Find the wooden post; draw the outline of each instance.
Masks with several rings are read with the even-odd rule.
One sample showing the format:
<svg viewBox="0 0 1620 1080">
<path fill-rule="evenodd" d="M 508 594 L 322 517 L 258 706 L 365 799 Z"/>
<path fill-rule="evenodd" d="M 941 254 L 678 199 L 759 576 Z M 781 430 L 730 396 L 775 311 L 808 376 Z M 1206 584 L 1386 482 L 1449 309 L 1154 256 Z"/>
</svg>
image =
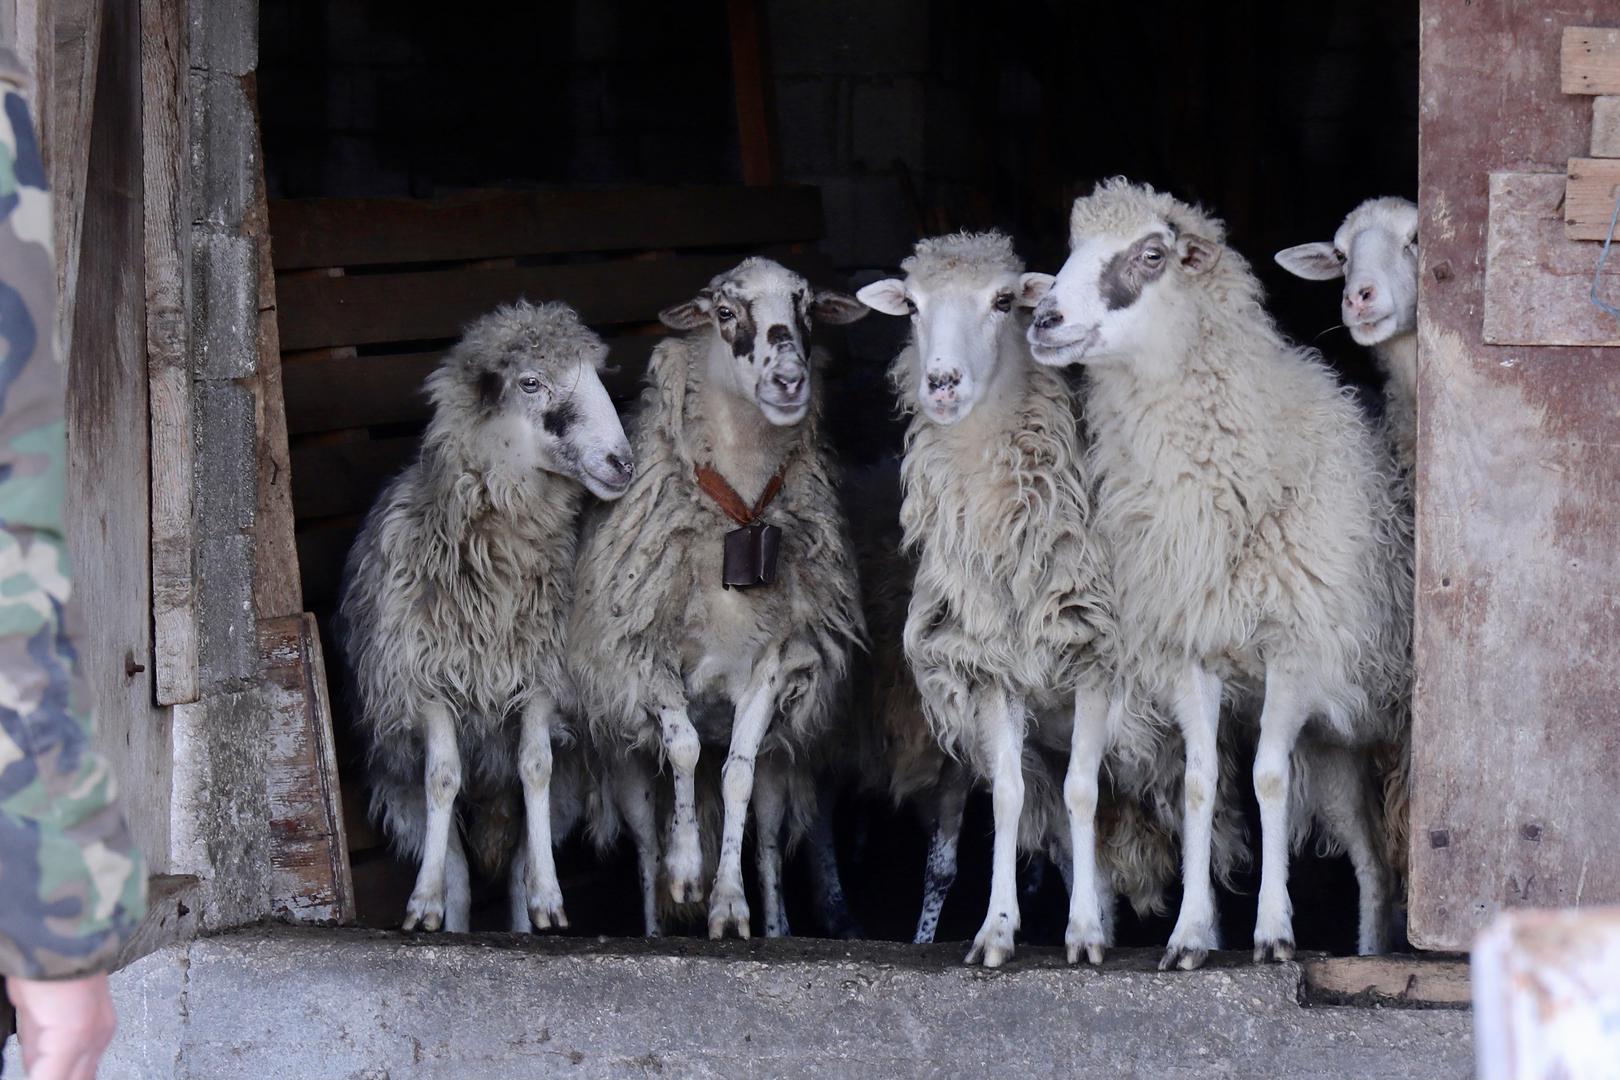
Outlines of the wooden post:
<svg viewBox="0 0 1620 1080">
<path fill-rule="evenodd" d="M 749 186 L 770 186 L 776 183 L 778 170 L 770 113 L 769 73 L 757 0 L 727 0 L 739 138 L 739 147 L 744 183 Z"/>
</svg>

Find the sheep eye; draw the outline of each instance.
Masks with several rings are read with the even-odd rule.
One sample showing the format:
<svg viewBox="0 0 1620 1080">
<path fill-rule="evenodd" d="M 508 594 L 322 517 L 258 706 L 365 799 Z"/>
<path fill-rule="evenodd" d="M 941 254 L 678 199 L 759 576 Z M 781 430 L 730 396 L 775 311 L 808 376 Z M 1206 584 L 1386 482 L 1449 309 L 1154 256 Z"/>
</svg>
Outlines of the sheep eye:
<svg viewBox="0 0 1620 1080">
<path fill-rule="evenodd" d="M 1157 265 L 1163 258 L 1164 253 L 1159 248 L 1148 248 L 1143 251 L 1142 257 L 1145 262 L 1150 265 Z"/>
<path fill-rule="evenodd" d="M 1342 250 L 1335 248 L 1333 253 L 1338 263 L 1342 264 L 1347 261 L 1347 256 Z"/>
<path fill-rule="evenodd" d="M 1007 312 L 1011 310 L 1013 302 L 1013 296 L 1009 293 L 1001 293 L 996 298 L 993 305 L 995 309 L 1000 312 Z"/>
<path fill-rule="evenodd" d="M 531 375 L 525 375 L 519 381 L 519 385 L 523 392 L 530 394 L 537 393 L 541 387 L 541 382 L 538 377 Z"/>
<path fill-rule="evenodd" d="M 918 309 L 915 303 L 911 298 L 907 297 L 905 301 L 906 306 L 909 313 L 914 316 L 918 313 Z"/>
<path fill-rule="evenodd" d="M 735 314 L 733 310 L 725 306 L 721 306 L 716 309 L 716 316 L 722 322 L 732 321 L 735 317 Z"/>
</svg>

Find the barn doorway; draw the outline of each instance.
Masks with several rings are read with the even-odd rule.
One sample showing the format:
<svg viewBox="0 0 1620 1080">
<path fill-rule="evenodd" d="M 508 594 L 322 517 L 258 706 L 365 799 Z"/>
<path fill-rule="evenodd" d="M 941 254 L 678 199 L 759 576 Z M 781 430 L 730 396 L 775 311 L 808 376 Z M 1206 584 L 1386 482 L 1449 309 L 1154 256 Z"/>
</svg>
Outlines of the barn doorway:
<svg viewBox="0 0 1620 1080">
<path fill-rule="evenodd" d="M 476 3 L 448 21 L 437 5 L 261 0 L 258 99 L 281 317 L 281 340 L 304 603 L 329 628 L 345 546 L 378 488 L 407 459 L 427 412 L 416 389 L 442 349 L 493 288 L 587 290 L 622 370 L 611 388 L 621 403 L 632 398 L 656 331 L 650 316 L 709 266 L 760 248 L 800 262 L 820 283 L 850 288 L 890 273 L 918 237 L 967 227 L 1007 230 L 1032 269 L 1053 270 L 1063 261 L 1068 203 L 1100 178 L 1121 173 L 1204 203 L 1228 221 L 1231 243 L 1254 263 L 1286 332 L 1321 349 L 1376 408 L 1376 376 L 1365 354 L 1339 329 L 1333 289 L 1297 281 L 1270 263 L 1273 250 L 1328 235 L 1347 209 L 1368 196 L 1417 192 L 1417 5 L 1272 5 L 1253 0 L 1165 13 L 1149 5 L 1033 5 L 1017 21 L 970 3 L 703 0 L 679 6 L 573 0 L 524 8 Z M 918 900 L 925 835 L 907 813 L 853 801 L 838 811 L 841 857 L 854 911 L 871 937 L 908 940 Z M 901 340 L 898 322 L 869 317 L 838 342 L 826 414 L 845 464 L 873 465 L 898 451 L 900 429 L 882 373 Z M 368 827 L 343 704 L 341 652 L 327 639 L 359 915 L 366 925 L 397 926 L 412 877 Z M 626 855 L 604 862 L 576 842 L 559 859 L 576 932 L 638 934 L 635 872 Z M 1299 946 L 1344 953 L 1354 949 L 1355 883 L 1344 859 L 1297 859 L 1292 881 Z M 963 837 L 963 868 L 940 929 L 941 941 L 971 938 L 988 888 L 989 806 L 975 799 Z M 1036 944 L 1061 943 L 1066 907 L 1060 878 L 1028 866 L 1024 936 Z M 1221 898 L 1226 940 L 1248 940 L 1257 877 Z M 1121 945 L 1163 944 L 1169 920 L 1122 924 Z M 505 928 L 502 887 L 488 883 L 474 925 Z M 790 885 L 790 921 L 803 932 L 816 920 Z M 573 231 L 534 226 L 536 206 Z"/>
</svg>

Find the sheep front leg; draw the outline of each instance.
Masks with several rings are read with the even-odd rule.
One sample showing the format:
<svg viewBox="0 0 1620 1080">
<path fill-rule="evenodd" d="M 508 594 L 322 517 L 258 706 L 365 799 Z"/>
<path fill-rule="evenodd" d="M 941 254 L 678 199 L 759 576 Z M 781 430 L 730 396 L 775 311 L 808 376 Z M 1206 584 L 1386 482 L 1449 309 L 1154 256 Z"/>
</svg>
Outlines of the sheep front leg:
<svg viewBox="0 0 1620 1080">
<path fill-rule="evenodd" d="M 1253 956 L 1255 962 L 1291 959 L 1294 953 L 1291 900 L 1287 888 L 1291 832 L 1289 798 L 1291 782 L 1291 755 L 1308 713 L 1308 703 L 1300 692 L 1299 679 L 1275 663 L 1267 666 L 1265 698 L 1259 723 L 1260 730 L 1253 767 L 1253 782 L 1259 808 L 1262 833 L 1262 860 Z"/>
<path fill-rule="evenodd" d="M 1015 935 L 1021 923 L 1018 901 L 1016 864 L 1018 832 L 1024 804 L 1024 781 L 1021 764 L 1027 715 L 1023 704 L 999 688 L 989 692 L 979 712 L 984 751 L 991 768 L 994 831 L 991 896 L 986 918 L 965 961 L 970 964 L 981 961 L 987 968 L 998 968 L 1015 954 Z"/>
<path fill-rule="evenodd" d="M 703 899 L 702 858 L 696 810 L 695 774 L 701 747 L 699 736 L 683 709 L 670 708 L 659 711 L 664 754 L 673 772 L 674 801 L 665 866 L 672 898 L 676 904 L 695 903 Z"/>
<path fill-rule="evenodd" d="M 790 933 L 782 891 L 782 832 L 786 814 L 787 780 L 783 766 L 768 754 L 758 765 L 753 794 L 753 804 L 756 828 L 756 850 L 761 898 L 764 908 L 766 937 L 785 937 Z"/>
<path fill-rule="evenodd" d="M 947 896 L 955 881 L 958 869 L 958 848 L 969 784 L 968 779 L 958 767 L 951 765 L 944 769 L 940 778 L 925 870 L 922 903 L 913 941 L 917 944 L 928 944 L 934 941 Z"/>
<path fill-rule="evenodd" d="M 1221 699 L 1221 681 L 1195 662 L 1189 665 L 1177 683 L 1173 712 L 1184 739 L 1186 754 L 1183 801 L 1183 900 L 1174 930 L 1159 965 L 1161 971 L 1174 967 L 1190 971 L 1204 964 L 1209 951 L 1218 947 L 1214 891 L 1211 870 L 1214 813 L 1219 774 L 1217 741 Z"/>
<path fill-rule="evenodd" d="M 775 693 L 779 661 L 774 655 L 756 668 L 740 701 L 734 718 L 728 757 L 722 771 L 723 823 L 719 861 L 709 912 L 709 936 L 717 940 L 723 938 L 728 930 L 735 929 L 739 937 L 746 938 L 750 936 L 750 913 L 744 894 L 741 872 L 741 851 L 748 809 L 754 786 L 755 763 L 760 746 L 775 708 Z"/>
<path fill-rule="evenodd" d="M 1065 936 L 1067 963 L 1076 964 L 1083 953 L 1091 964 L 1101 964 L 1108 941 L 1098 885 L 1096 839 L 1096 813 L 1098 805 L 1099 773 L 1112 722 L 1117 722 L 1124 707 L 1123 697 L 1110 702 L 1107 692 L 1094 686 L 1076 689 L 1070 754 L 1063 789 L 1069 824 L 1071 857 L 1069 921 Z"/>
<path fill-rule="evenodd" d="M 462 785 L 462 764 L 460 759 L 455 720 L 446 705 L 435 702 L 426 707 L 422 719 L 425 755 L 424 772 L 424 790 L 427 813 L 420 868 L 402 926 L 406 930 L 422 929 L 434 932 L 444 926 L 446 911 L 446 873 L 455 821 L 455 803 Z"/>
<path fill-rule="evenodd" d="M 641 753 L 633 751 L 612 765 L 612 788 L 620 813 L 630 832 L 636 849 L 639 882 L 642 889 L 644 932 L 647 937 L 660 937 L 661 929 L 656 891 L 659 854 L 657 837 L 656 806 L 653 778 Z"/>
<path fill-rule="evenodd" d="M 1385 952 L 1390 925 L 1390 871 L 1378 841 L 1382 815 L 1380 794 L 1372 781 L 1366 760 L 1354 750 L 1339 747 L 1308 743 L 1302 756 L 1302 767 L 1309 770 L 1316 811 L 1326 831 L 1345 847 L 1355 872 L 1359 891 L 1358 955 L 1373 955 Z"/>
<path fill-rule="evenodd" d="M 526 866 L 525 883 L 528 911 L 533 928 L 542 930 L 568 927 L 553 852 L 550 790 L 553 765 L 551 730 L 556 714 L 555 703 L 547 695 L 537 695 L 521 711 L 518 769 L 524 795 L 526 826 Z"/>
</svg>

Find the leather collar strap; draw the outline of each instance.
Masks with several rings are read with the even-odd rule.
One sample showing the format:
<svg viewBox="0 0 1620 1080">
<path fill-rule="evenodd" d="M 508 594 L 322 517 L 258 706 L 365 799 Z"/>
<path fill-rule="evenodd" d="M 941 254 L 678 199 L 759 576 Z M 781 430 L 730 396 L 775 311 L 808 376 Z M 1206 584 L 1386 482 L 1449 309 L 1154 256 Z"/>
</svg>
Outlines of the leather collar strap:
<svg viewBox="0 0 1620 1080">
<path fill-rule="evenodd" d="M 700 464 L 695 467 L 695 480 L 700 489 L 704 491 L 726 515 L 738 524 L 745 526 L 756 522 L 783 487 L 786 465 L 770 478 L 756 504 L 751 508 L 721 474 L 711 466 Z"/>
</svg>

